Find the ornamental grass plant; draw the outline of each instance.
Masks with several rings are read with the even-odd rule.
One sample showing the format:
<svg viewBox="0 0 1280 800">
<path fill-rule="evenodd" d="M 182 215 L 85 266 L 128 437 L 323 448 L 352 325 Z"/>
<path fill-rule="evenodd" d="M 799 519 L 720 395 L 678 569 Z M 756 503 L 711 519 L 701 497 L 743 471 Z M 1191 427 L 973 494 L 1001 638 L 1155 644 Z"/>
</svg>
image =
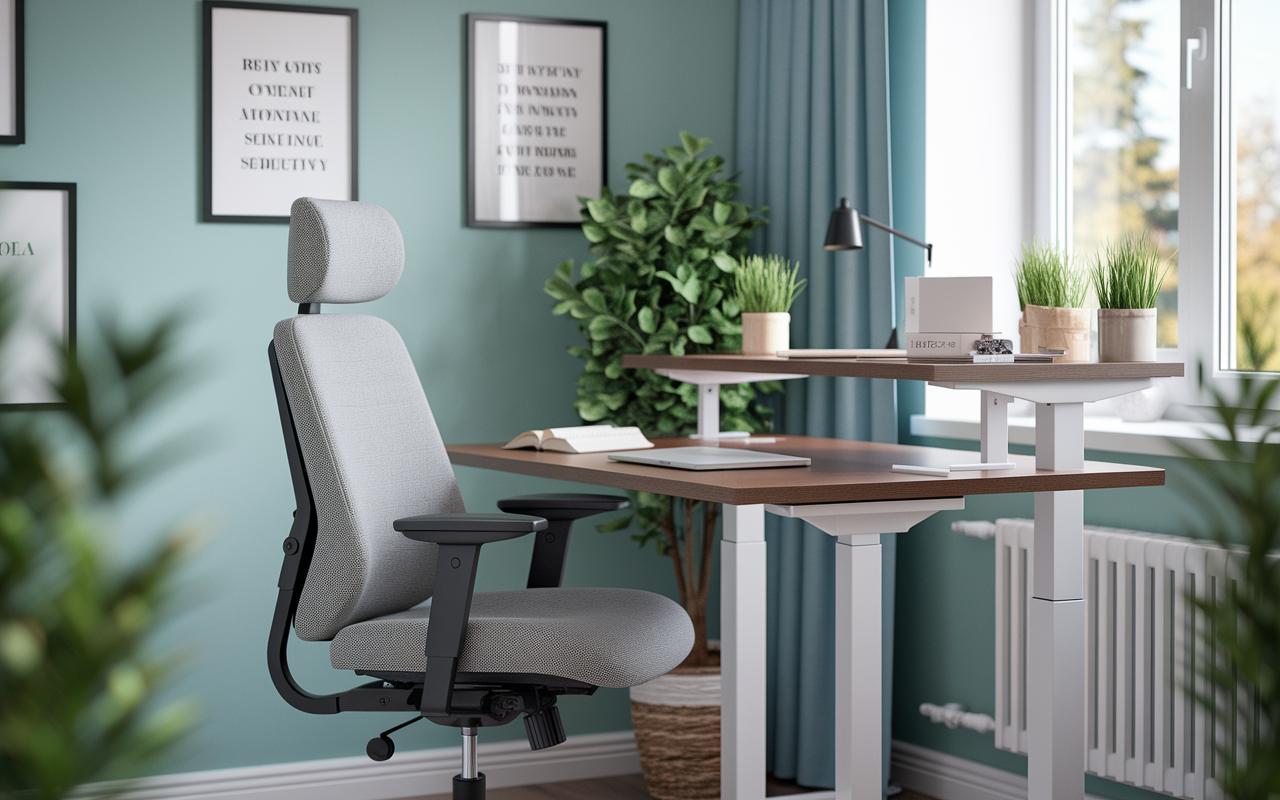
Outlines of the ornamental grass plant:
<svg viewBox="0 0 1280 800">
<path fill-rule="evenodd" d="M 1084 272 L 1074 266 L 1073 262 L 1060 247 L 1038 240 L 1023 244 L 1021 256 L 1015 265 L 1013 273 L 1021 309 L 1025 311 L 1027 304 L 1055 308 L 1083 308 L 1087 295 L 1088 281 Z"/>
<path fill-rule="evenodd" d="M 798 278 L 799 263 L 794 265 L 779 256 L 771 254 L 764 257 L 753 255 L 741 257 L 735 275 L 735 297 L 743 313 L 787 313 L 808 280 Z"/>
<path fill-rule="evenodd" d="M 1141 309 L 1154 308 L 1165 277 L 1170 267 L 1169 263 L 1162 263 L 1157 249 L 1145 232 L 1139 235 L 1129 234 L 1117 242 L 1108 243 L 1103 253 L 1096 255 L 1089 275 L 1098 300 L 1101 309 Z"/>
</svg>

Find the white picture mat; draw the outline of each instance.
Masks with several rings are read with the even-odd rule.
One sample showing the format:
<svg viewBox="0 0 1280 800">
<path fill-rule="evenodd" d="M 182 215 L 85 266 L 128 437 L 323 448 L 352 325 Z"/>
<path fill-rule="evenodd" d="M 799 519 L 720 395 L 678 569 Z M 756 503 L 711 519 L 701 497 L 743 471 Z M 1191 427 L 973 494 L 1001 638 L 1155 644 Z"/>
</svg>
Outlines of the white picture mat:
<svg viewBox="0 0 1280 800">
<path fill-rule="evenodd" d="M 0 350 L 0 403 L 30 403 L 53 402 L 57 400 L 50 388 L 50 381 L 58 375 L 57 341 L 65 342 L 68 334 L 67 308 L 70 249 L 70 194 L 63 190 L 33 189 L 0 189 L 0 274 L 17 274 L 21 282 L 18 320 Z M 12 255 L 15 250 L 20 253 L 31 251 L 32 255 Z"/>
<path fill-rule="evenodd" d="M 0 0 L 0 135 L 7 136 L 16 135 L 17 131 L 16 10 L 16 0 Z"/>
<path fill-rule="evenodd" d="M 581 222 L 578 196 L 598 197 L 603 184 L 604 29 L 598 26 L 475 20 L 472 55 L 473 153 L 473 214 L 477 222 Z M 555 74 L 531 75 L 505 65 L 555 67 Z"/>
<path fill-rule="evenodd" d="M 211 171 L 211 212 L 220 216 L 288 216 L 293 201 L 302 196 L 346 200 L 352 199 L 351 50 L 351 17 L 345 14 L 284 12 L 214 7 L 211 11 Z M 246 109 L 314 113 L 319 122 L 245 120 Z M 256 141 L 271 141 L 264 137 L 280 134 L 320 138 L 316 144 L 246 144 L 246 136 L 257 136 Z M 266 86 L 309 87 L 310 97 L 268 97 Z M 272 166 L 287 164 L 300 169 L 247 169 L 245 159 L 274 159 Z M 287 64 L 320 63 L 320 75 L 286 72 Z M 245 70 L 244 60 L 274 62 L 276 70 Z"/>
</svg>

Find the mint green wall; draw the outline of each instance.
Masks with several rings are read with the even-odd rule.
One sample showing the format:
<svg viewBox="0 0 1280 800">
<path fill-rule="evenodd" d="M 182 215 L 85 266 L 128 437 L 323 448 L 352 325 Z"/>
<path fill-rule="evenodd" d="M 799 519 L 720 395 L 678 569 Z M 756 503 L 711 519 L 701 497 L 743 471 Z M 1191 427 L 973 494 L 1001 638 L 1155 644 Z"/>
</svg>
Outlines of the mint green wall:
<svg viewBox="0 0 1280 800">
<path fill-rule="evenodd" d="M 187 744 L 157 771 L 184 771 L 362 754 L 365 740 L 396 721 L 380 715 L 309 716 L 287 707 L 270 685 L 265 664 L 266 636 L 292 500 L 265 353 L 274 322 L 295 312 L 285 293 L 286 226 L 199 224 L 200 6 L 196 0 L 39 0 L 27 3 L 27 145 L 0 147 L 0 174 L 10 180 L 77 182 L 80 321 L 84 332 L 97 311 L 117 307 L 125 318 L 146 319 L 181 303 L 192 315 L 182 351 L 201 376 L 150 433 L 196 425 L 210 434 L 208 453 L 166 474 L 131 505 L 118 538 L 124 554 L 164 524 L 198 512 L 211 530 L 183 584 L 185 613 L 161 638 L 186 644 L 192 665 L 176 690 L 203 705 L 203 721 Z M 732 160 L 737 30 L 735 1 L 495 0 L 479 4 L 448 0 L 351 0 L 360 10 L 360 198 L 388 207 L 403 229 L 408 259 L 404 277 L 394 294 L 367 307 L 397 324 L 413 356 L 446 442 L 501 441 L 526 428 L 574 423 L 572 386 L 580 364 L 563 351 L 579 337 L 571 320 L 551 317 L 541 285 L 558 261 L 587 255 L 580 233 L 570 230 L 496 231 L 464 228 L 464 13 L 478 11 L 608 20 L 610 181 L 616 189 L 625 185 L 621 164 L 676 141 L 681 128 L 715 139 L 715 150 Z M 600 535 L 584 525 L 571 551 L 566 584 L 632 586 L 674 594 L 670 561 L 634 547 L 624 534 Z M 630 728 L 626 692 L 606 689 L 594 697 L 564 701 L 565 728 L 577 734 Z M 550 482 L 460 468 L 458 475 L 469 508 L 482 511 L 504 495 L 570 488 Z M 480 589 L 522 586 L 531 541 L 486 546 L 481 563 Z M 300 678 L 316 691 L 338 689 L 351 679 L 328 668 L 326 646 L 309 644 L 293 650 Z M 420 724 L 397 737 L 401 749 L 453 746 L 459 737 L 450 729 Z M 518 724 L 484 734 L 490 740 L 523 736 Z"/>
</svg>

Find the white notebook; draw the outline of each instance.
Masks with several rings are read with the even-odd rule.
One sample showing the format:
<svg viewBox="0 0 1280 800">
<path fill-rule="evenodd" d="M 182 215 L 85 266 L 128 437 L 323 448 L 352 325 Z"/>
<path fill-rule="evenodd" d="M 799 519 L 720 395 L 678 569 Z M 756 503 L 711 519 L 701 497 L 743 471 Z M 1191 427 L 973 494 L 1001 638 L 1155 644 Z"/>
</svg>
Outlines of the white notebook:
<svg viewBox="0 0 1280 800">
<path fill-rule="evenodd" d="M 516 449 L 528 447 L 539 450 L 581 454 L 621 450 L 651 448 L 655 445 L 645 438 L 638 427 L 616 427 L 604 425 L 568 427 L 526 431 L 504 445 L 502 449 Z"/>
</svg>

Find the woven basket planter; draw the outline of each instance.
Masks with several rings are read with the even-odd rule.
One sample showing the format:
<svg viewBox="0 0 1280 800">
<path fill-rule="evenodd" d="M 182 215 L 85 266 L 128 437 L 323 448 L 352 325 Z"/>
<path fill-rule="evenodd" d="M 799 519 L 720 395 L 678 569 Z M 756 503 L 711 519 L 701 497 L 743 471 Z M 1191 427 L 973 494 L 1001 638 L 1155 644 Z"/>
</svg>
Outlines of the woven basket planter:
<svg viewBox="0 0 1280 800">
<path fill-rule="evenodd" d="M 649 793 L 660 800 L 712 800 L 720 796 L 720 667 L 678 667 L 670 673 L 631 689 L 631 711 L 644 779 Z"/>
<path fill-rule="evenodd" d="M 1054 350 L 1061 349 L 1066 353 L 1054 361 L 1085 362 L 1090 361 L 1090 332 L 1091 312 L 1087 309 L 1045 307 L 1027 304 L 1019 324 L 1019 330 L 1022 353 L 1038 353 L 1041 346 Z"/>
</svg>

